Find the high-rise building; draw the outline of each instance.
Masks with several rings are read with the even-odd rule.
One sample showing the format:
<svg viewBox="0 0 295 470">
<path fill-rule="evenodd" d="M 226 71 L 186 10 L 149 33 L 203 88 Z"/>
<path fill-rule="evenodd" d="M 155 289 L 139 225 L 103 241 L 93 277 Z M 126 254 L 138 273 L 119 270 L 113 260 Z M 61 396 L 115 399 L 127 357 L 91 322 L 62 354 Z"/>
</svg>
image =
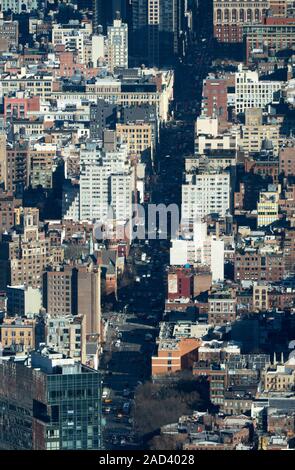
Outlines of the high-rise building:
<svg viewBox="0 0 295 470">
<path fill-rule="evenodd" d="M 133 33 L 132 42 L 134 55 L 144 63 L 148 63 L 149 66 L 170 65 L 175 61 L 175 57 L 180 50 L 179 45 L 179 40 L 184 26 L 185 4 L 182 0 L 132 0 L 132 21 Z"/>
<path fill-rule="evenodd" d="M 107 148 L 105 142 L 104 147 L 94 142 L 88 142 L 85 147 L 81 151 L 80 166 L 81 164 L 80 187 L 80 220 L 101 221 L 116 220 L 125 223 L 131 219 L 132 203 L 133 178 L 128 159 L 128 150 L 127 145 L 114 141 Z M 113 212 L 111 215 L 110 208 Z"/>
<path fill-rule="evenodd" d="M 81 315 L 86 318 L 85 330 L 87 335 L 95 335 L 99 336 L 101 333 L 101 289 L 100 268 L 91 264 L 85 265 L 77 265 L 75 266 L 61 266 L 57 269 L 44 272 L 43 277 L 43 306 L 48 314 L 53 318 L 57 318 L 61 316 L 72 316 Z"/>
<path fill-rule="evenodd" d="M 115 19 L 112 26 L 108 26 L 108 58 L 109 68 L 112 73 L 116 67 L 128 68 L 128 25 L 123 23 L 121 19 Z"/>
<path fill-rule="evenodd" d="M 31 353 L 29 357 L 15 358 L 4 357 L 0 359 L 0 448 L 10 450 L 96 450 L 101 449 L 101 376 L 97 371 L 74 361 L 74 359 L 64 357 L 61 353 L 45 348 Z"/>
<path fill-rule="evenodd" d="M 200 174 L 186 175 L 187 181 L 182 186 L 182 218 L 188 220 L 199 220 L 209 214 L 216 213 L 220 216 L 225 216 L 227 211 L 230 209 L 230 174 L 225 172 L 211 172 Z"/>
</svg>

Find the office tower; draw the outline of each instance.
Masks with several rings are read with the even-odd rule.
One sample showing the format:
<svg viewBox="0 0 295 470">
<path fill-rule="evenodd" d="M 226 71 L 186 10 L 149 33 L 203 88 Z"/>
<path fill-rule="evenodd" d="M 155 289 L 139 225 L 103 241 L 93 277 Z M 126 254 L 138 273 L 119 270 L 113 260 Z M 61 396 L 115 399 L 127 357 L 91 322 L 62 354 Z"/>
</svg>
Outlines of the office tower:
<svg viewBox="0 0 295 470">
<path fill-rule="evenodd" d="M 139 63 L 147 59 L 147 50 L 146 52 L 147 44 L 147 30 L 148 8 L 148 0 L 132 0 L 132 35 L 131 44 L 132 48 L 131 51 L 132 55 L 136 57 Z"/>
<path fill-rule="evenodd" d="M 266 15 L 269 8 L 269 0 L 259 0 L 255 2 L 251 0 L 239 0 L 228 2 L 228 0 L 213 0 L 214 30 L 214 35 L 219 42 L 230 43 L 241 43 L 243 40 L 243 26 L 254 23 L 262 23 L 263 19 Z"/>
<path fill-rule="evenodd" d="M 122 19 L 115 19 L 112 26 L 108 26 L 108 57 L 109 69 L 112 73 L 116 67 L 128 68 L 128 28 L 127 24 L 122 23 Z"/>
<path fill-rule="evenodd" d="M 133 46 L 132 50 L 138 61 L 152 66 L 169 65 L 173 64 L 175 58 L 179 51 L 179 40 L 184 23 L 186 3 L 181 0 L 134 0 L 132 3 L 132 26 L 133 30 L 132 41 Z"/>
<path fill-rule="evenodd" d="M 29 357 L 15 358 L 0 358 L 0 447 L 9 450 L 96 450 L 101 449 L 101 376 L 97 371 L 75 362 L 73 358 L 66 358 L 61 354 L 47 348 L 30 353 Z"/>
</svg>

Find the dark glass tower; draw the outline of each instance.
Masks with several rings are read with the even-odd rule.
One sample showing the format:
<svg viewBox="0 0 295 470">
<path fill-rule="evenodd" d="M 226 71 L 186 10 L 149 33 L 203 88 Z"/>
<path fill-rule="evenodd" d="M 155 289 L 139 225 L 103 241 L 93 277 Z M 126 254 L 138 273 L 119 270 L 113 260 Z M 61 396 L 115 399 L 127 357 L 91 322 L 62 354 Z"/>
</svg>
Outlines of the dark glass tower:
<svg viewBox="0 0 295 470">
<path fill-rule="evenodd" d="M 101 448 L 101 377 L 98 372 L 59 354 L 45 348 L 41 351 L 34 352 L 27 359 L 5 358 L 0 359 L 0 448 L 6 449 L 61 450 L 96 450 Z"/>
</svg>

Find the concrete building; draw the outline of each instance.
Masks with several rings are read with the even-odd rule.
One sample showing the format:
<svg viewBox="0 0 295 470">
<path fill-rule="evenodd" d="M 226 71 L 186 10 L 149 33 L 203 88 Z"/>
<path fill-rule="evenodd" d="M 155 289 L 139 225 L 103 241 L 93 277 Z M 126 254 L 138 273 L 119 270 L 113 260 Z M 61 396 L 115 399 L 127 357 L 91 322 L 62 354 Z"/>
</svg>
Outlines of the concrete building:
<svg viewBox="0 0 295 470">
<path fill-rule="evenodd" d="M 92 49 L 90 39 L 92 32 L 92 24 L 89 22 L 78 23 L 76 24 L 70 23 L 65 25 L 59 24 L 53 24 L 52 33 L 52 43 L 55 48 L 61 45 L 65 45 L 66 51 L 72 51 L 77 52 L 78 56 L 78 62 L 83 64 L 85 63 L 87 64 L 92 58 Z M 89 51 L 87 56 L 87 41 L 89 41 Z"/>
<path fill-rule="evenodd" d="M 55 158 L 57 153 L 57 149 L 56 145 L 48 144 L 36 144 L 31 148 L 29 152 L 30 164 L 30 183 L 33 188 L 40 186 L 46 189 L 52 188 L 52 178 L 54 163 Z"/>
<path fill-rule="evenodd" d="M 66 266 L 62 266 L 55 270 L 45 272 L 43 276 L 43 306 L 48 314 L 53 318 L 58 318 L 61 316 L 71 316 L 81 315 L 86 318 L 86 322 L 85 329 L 86 335 L 93 335 L 97 337 L 98 342 L 100 341 L 101 329 L 101 272 L 100 267 L 97 267 L 90 263 L 85 265 Z"/>
<path fill-rule="evenodd" d="M 207 223 L 195 223 L 193 234 L 189 239 L 185 239 L 173 240 L 170 252 L 170 265 L 175 266 L 184 266 L 188 264 L 198 267 L 202 265 L 207 266 L 212 274 L 212 280 L 213 282 L 224 279 L 224 241 L 213 236 L 207 236 Z"/>
<path fill-rule="evenodd" d="M 295 34 L 295 21 L 294 17 L 286 17 L 284 18 L 275 16 L 273 17 L 268 17 L 260 24 L 249 24 L 244 27 L 244 31 L 246 46 L 246 58 L 248 63 L 251 63 L 252 56 L 256 51 L 267 55 L 271 50 L 275 52 L 286 49 L 290 49 L 294 46 Z"/>
<path fill-rule="evenodd" d="M 143 122 L 138 122 L 134 123 L 130 122 L 127 124 L 122 124 L 120 123 L 116 124 L 116 134 L 123 142 L 127 143 L 128 150 L 128 154 L 132 157 L 136 157 L 140 159 L 141 156 L 148 158 L 148 157 L 153 158 L 153 143 L 152 128 L 151 124 Z"/>
<path fill-rule="evenodd" d="M 73 315 L 66 315 L 52 316 L 48 315 L 46 322 L 46 330 L 45 332 L 46 344 L 57 352 L 62 354 L 84 364 L 86 363 L 86 317 L 81 315 L 71 316 Z"/>
<path fill-rule="evenodd" d="M 235 73 L 235 114 L 244 113 L 247 108 L 262 108 L 268 104 L 273 102 L 276 97 L 278 97 L 278 93 L 282 88 L 283 83 L 278 81 L 260 80 L 257 71 L 251 71 L 247 69 L 243 69 L 243 65 L 240 64 L 238 72 Z"/>
<path fill-rule="evenodd" d="M 7 315 L 10 317 L 33 317 L 39 313 L 42 306 L 42 296 L 40 288 L 34 288 L 30 286 L 20 286 L 16 285 L 14 286 L 7 286 L 7 292 L 6 290 L 7 300 Z"/>
<path fill-rule="evenodd" d="M 108 43 L 108 64 L 110 72 L 112 73 L 116 67 L 128 68 L 128 25 L 123 23 L 121 19 L 115 19 L 112 26 L 108 27 L 107 39 Z"/>
</svg>

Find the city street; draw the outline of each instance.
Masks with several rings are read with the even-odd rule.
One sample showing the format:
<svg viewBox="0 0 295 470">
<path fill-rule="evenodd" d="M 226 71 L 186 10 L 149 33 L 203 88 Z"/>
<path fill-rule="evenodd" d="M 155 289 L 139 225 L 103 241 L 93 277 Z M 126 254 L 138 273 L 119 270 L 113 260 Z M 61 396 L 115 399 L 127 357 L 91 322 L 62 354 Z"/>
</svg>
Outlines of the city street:
<svg viewBox="0 0 295 470">
<path fill-rule="evenodd" d="M 133 275 L 133 280 L 118 291 L 118 300 L 111 313 L 104 314 L 108 320 L 108 333 L 103 358 L 105 373 L 103 386 L 110 389 L 110 394 L 103 406 L 105 423 L 104 446 L 108 449 L 131 449 L 140 446 L 133 431 L 132 410 L 134 393 L 140 384 L 151 378 L 151 358 L 156 348 L 157 327 L 162 318 L 167 289 L 167 267 L 169 263 L 170 234 L 168 226 L 168 240 L 136 240 L 131 247 L 129 258 L 132 262 L 128 269 Z M 155 159 L 155 172 L 151 177 L 151 197 L 149 202 L 156 204 L 173 204 L 181 205 L 181 186 L 184 167 L 184 157 L 194 154 L 194 122 L 199 112 L 199 104 L 201 100 L 202 81 L 207 75 L 211 61 L 210 54 L 211 43 L 200 39 L 185 60 L 176 70 L 175 99 L 174 107 L 177 120 L 168 121 L 161 129 L 160 144 Z M 157 233 L 158 226 L 146 226 L 146 236 Z M 130 408 L 127 413 L 123 411 L 123 406 Z M 183 77 L 180 85 L 179 76 Z"/>
</svg>

